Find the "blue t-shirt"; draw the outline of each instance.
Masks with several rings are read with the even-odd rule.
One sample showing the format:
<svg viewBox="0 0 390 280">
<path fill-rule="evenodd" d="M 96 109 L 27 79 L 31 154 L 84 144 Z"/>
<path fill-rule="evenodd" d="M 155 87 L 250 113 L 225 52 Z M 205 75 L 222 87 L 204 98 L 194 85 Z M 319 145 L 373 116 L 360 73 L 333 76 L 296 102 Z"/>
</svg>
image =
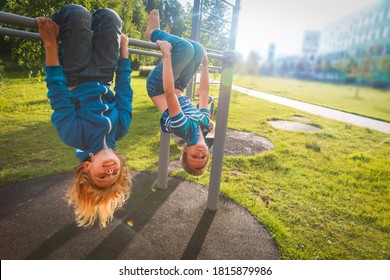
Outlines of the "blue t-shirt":
<svg viewBox="0 0 390 280">
<path fill-rule="evenodd" d="M 178 100 L 182 111 L 177 115 L 171 118 L 169 115 L 168 108 L 162 115 L 160 121 L 161 128 L 163 132 L 169 133 L 173 133 L 179 137 L 183 138 L 186 141 L 187 145 L 193 145 L 197 143 L 200 131 L 199 128 L 201 123 L 203 126 L 203 134 L 205 137 L 210 130 L 209 124 L 210 122 L 210 112 L 208 108 L 197 109 L 192 103 L 189 97 L 185 96 L 180 96 Z"/>
</svg>

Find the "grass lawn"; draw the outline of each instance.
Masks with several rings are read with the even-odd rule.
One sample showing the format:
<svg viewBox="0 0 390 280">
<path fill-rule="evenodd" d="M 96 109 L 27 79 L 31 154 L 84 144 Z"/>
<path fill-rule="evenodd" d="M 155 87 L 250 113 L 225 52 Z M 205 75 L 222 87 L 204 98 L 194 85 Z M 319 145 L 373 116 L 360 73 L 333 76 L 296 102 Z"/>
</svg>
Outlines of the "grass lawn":
<svg viewBox="0 0 390 280">
<path fill-rule="evenodd" d="M 273 77 L 262 77 L 234 75 L 234 84 L 240 86 L 268 93 L 310 103 L 344 111 L 385 121 L 390 122 L 390 90 L 383 90 L 366 87 L 360 87 L 356 97 L 356 91 L 357 87 L 354 85 L 339 85 L 290 79 L 284 79 Z"/>
<path fill-rule="evenodd" d="M 274 150 L 251 156 L 225 156 L 221 186 L 222 194 L 242 205 L 267 227 L 276 240 L 285 259 L 390 259 L 390 140 L 370 151 L 375 145 L 388 138 L 386 134 L 326 119 L 248 96 L 233 91 L 228 126 L 233 129 L 254 133 L 267 138 L 275 144 Z M 51 110 L 47 99 L 44 82 L 35 78 L 19 78 L 9 75 L 0 91 L 0 146 L 0 184 L 60 172 L 69 172 L 77 162 L 72 149 L 61 142 L 50 122 Z M 134 113 L 130 133 L 118 142 L 118 151 L 126 156 L 133 170 L 157 171 L 159 140 L 159 114 L 145 92 L 145 80 L 134 73 L 132 84 L 134 91 Z M 284 131 L 276 129 L 267 124 L 267 120 L 276 119 L 292 120 L 294 114 L 310 118 L 309 123 L 321 128 L 319 132 L 311 133 Z M 192 177 L 181 171 L 173 171 L 172 175 L 191 180 L 207 185 L 209 181 L 209 172 L 201 177 Z M 178 158 L 181 150 L 171 141 L 171 159 Z M 376 106 L 381 107 L 383 102 L 379 102 Z"/>
</svg>

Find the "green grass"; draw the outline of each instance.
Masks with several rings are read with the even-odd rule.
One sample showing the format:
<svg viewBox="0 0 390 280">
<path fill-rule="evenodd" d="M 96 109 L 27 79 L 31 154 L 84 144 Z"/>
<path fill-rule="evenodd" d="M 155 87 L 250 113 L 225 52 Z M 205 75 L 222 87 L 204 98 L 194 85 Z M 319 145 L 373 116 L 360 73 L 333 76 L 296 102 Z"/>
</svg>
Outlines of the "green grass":
<svg viewBox="0 0 390 280">
<path fill-rule="evenodd" d="M 234 75 L 234 84 L 240 86 L 268 93 L 314 104 L 344 111 L 385 121 L 390 122 L 390 90 L 383 90 L 360 86 L 358 96 L 356 96 L 356 91 L 357 87 L 354 85 L 339 85 L 323 83 L 289 79 L 284 79 L 272 77 L 263 77 Z"/>
<path fill-rule="evenodd" d="M 275 144 L 274 150 L 251 156 L 225 156 L 220 193 L 245 207 L 261 222 L 266 226 L 278 244 L 284 259 L 390 259 L 390 140 L 367 153 L 374 146 L 388 138 L 386 134 L 326 119 L 248 96 L 232 92 L 228 128 L 254 133 L 267 138 Z M 20 78 L 6 78 L 0 92 L 0 136 L 0 184 L 60 172 L 69 172 L 77 162 L 72 150 L 61 142 L 50 122 L 51 109 L 47 100 L 44 82 L 37 79 Z M 133 170 L 157 171 L 159 140 L 159 114 L 145 92 L 145 79 L 137 77 L 135 72 L 132 82 L 134 92 L 134 112 L 132 125 L 128 135 L 118 142 L 118 151 L 126 156 Z M 295 114 L 309 118 L 307 122 L 321 128 L 319 132 L 313 133 L 295 132 L 278 130 L 267 124 L 268 120 L 278 119 L 291 120 Z M 209 170 L 203 177 L 192 177 L 177 169 L 170 174 L 207 185 L 209 181 Z M 171 141 L 171 159 L 178 158 L 181 150 Z"/>
</svg>

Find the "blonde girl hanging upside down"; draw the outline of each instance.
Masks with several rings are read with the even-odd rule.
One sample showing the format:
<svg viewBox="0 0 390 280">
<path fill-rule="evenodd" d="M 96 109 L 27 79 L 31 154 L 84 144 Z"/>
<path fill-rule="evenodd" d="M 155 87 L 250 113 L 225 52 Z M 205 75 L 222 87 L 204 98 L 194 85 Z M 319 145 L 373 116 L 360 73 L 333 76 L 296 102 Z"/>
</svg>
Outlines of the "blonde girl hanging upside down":
<svg viewBox="0 0 390 280">
<path fill-rule="evenodd" d="M 82 6 L 72 4 L 63 6 L 60 11 L 47 18 L 41 17 L 36 19 L 37 25 L 45 46 L 46 58 L 46 82 L 51 106 L 54 111 L 52 115 L 52 122 L 62 141 L 66 144 L 75 148 L 75 155 L 80 159 L 80 164 L 75 167 L 75 172 L 73 181 L 68 192 L 68 202 L 74 206 L 76 221 L 79 226 L 91 226 L 98 217 L 100 227 L 105 227 L 112 218 L 115 210 L 123 205 L 130 195 L 131 189 L 131 175 L 125 159 L 115 151 L 116 141 L 127 134 L 132 117 L 132 108 L 133 92 L 130 85 L 130 61 L 128 57 L 128 39 L 126 35 L 121 34 L 122 26 L 122 19 L 111 9 L 100 9 L 92 14 Z M 114 75 L 116 71 L 115 94 L 110 88 Z"/>
</svg>

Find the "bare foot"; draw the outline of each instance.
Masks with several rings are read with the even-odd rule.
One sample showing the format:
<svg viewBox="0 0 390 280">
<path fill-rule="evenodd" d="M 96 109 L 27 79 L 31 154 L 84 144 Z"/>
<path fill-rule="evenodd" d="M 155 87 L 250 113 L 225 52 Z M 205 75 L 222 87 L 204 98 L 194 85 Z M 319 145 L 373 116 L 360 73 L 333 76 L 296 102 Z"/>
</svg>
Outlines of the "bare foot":
<svg viewBox="0 0 390 280">
<path fill-rule="evenodd" d="M 153 9 L 149 14 L 147 21 L 147 27 L 145 33 L 145 37 L 150 40 L 152 38 L 150 38 L 153 31 L 157 29 L 160 29 L 159 10 L 157 9 Z"/>
</svg>

